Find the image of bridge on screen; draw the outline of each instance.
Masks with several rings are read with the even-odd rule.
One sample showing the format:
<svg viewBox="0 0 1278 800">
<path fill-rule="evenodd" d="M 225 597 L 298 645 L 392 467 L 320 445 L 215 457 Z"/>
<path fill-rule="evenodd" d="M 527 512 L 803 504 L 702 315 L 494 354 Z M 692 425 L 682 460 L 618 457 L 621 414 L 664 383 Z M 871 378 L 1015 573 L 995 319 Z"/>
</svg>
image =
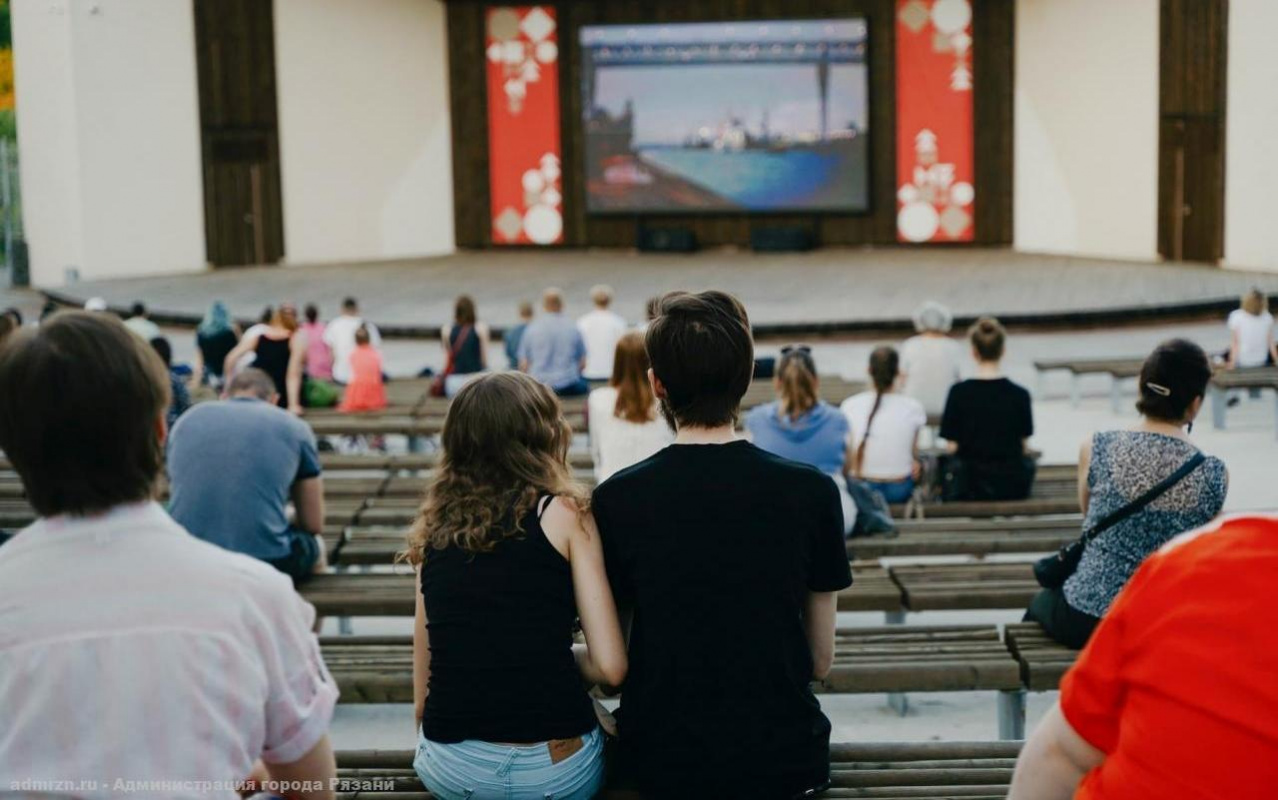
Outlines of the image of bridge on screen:
<svg viewBox="0 0 1278 800">
<path fill-rule="evenodd" d="M 869 208 L 867 30 L 865 19 L 640 25 L 586 26 L 580 30 L 587 206 L 594 213 L 707 212 L 865 211 Z"/>
</svg>

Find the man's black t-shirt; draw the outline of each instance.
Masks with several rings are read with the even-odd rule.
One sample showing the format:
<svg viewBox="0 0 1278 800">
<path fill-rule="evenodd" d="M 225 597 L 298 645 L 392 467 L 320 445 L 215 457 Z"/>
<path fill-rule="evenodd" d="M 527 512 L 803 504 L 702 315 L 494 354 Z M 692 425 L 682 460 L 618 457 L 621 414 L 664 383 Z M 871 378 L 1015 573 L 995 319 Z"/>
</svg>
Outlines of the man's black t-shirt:
<svg viewBox="0 0 1278 800">
<path fill-rule="evenodd" d="M 813 664 L 802 618 L 808 593 L 839 591 L 852 583 L 843 535 L 840 494 L 832 480 L 815 469 L 773 456 L 744 441 L 718 445 L 672 445 L 644 462 L 618 473 L 595 490 L 593 506 L 603 541 L 609 577 L 620 608 L 634 612 L 629 643 L 630 666 L 619 713 L 623 770 L 652 795 L 790 797 L 827 783 L 830 726 L 810 688 Z"/>
<path fill-rule="evenodd" d="M 944 411 L 940 431 L 940 437 L 957 444 L 959 457 L 976 461 L 1001 461 L 1020 458 L 1024 455 L 1023 440 L 1033 435 L 1031 399 L 1027 390 L 1006 378 L 991 380 L 971 379 L 960 382 L 951 388 Z"/>
</svg>

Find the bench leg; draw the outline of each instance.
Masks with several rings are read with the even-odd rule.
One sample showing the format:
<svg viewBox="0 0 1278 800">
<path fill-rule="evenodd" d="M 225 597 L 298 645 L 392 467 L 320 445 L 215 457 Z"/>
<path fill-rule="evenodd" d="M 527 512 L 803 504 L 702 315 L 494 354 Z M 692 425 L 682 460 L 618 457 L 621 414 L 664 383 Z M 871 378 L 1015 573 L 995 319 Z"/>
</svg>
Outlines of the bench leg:
<svg viewBox="0 0 1278 800">
<path fill-rule="evenodd" d="M 1078 408 L 1081 403 L 1081 395 L 1080 376 L 1076 373 L 1071 373 L 1071 387 L 1070 391 L 1071 407 Z"/>
<path fill-rule="evenodd" d="M 1025 739 L 1025 727 L 1026 717 L 1025 704 L 1026 692 L 1022 689 L 1003 691 L 998 692 L 997 709 L 999 736 L 1000 740 L 1019 741 Z"/>
<path fill-rule="evenodd" d="M 890 692 L 887 697 L 888 707 L 902 717 L 906 716 L 909 708 L 908 694 L 903 692 Z M 904 625 L 906 614 L 904 610 L 885 611 L 885 624 L 890 625 Z"/>
<path fill-rule="evenodd" d="M 1116 415 L 1121 415 L 1123 389 L 1121 377 L 1113 376 L 1111 384 L 1111 402 L 1112 412 Z"/>
<path fill-rule="evenodd" d="M 1213 384 L 1210 388 L 1213 427 L 1218 430 L 1223 430 L 1226 426 L 1226 419 L 1227 401 L 1228 393 Z"/>
<path fill-rule="evenodd" d="M 338 630 L 340 635 L 348 636 L 353 634 L 352 618 L 346 616 L 338 617 Z M 334 567 L 334 572 L 341 574 L 351 572 L 349 565 L 343 565 L 339 564 Z"/>
</svg>

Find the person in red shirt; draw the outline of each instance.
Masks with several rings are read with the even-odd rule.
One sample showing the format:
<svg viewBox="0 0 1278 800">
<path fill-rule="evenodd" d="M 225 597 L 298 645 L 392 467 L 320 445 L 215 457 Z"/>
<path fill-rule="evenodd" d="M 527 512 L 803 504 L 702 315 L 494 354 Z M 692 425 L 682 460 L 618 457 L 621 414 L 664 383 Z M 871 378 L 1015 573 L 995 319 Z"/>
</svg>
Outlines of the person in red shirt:
<svg viewBox="0 0 1278 800">
<path fill-rule="evenodd" d="M 1278 791 L 1278 631 L 1271 615 L 1278 597 L 1278 515 L 1239 515 L 1177 538 L 1146 560 L 1118 598 L 1062 684 L 1060 700 L 1027 742 L 1016 767 L 1009 800 L 1111 800 L 1226 798 L 1240 800 L 1275 796 Z"/>
</svg>

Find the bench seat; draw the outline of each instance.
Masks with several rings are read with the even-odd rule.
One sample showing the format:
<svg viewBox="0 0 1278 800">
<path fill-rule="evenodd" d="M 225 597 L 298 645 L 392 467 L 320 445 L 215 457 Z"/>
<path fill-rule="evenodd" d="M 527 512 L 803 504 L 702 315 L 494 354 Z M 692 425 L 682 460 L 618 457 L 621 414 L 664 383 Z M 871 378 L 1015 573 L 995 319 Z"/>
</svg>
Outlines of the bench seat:
<svg viewBox="0 0 1278 800">
<path fill-rule="evenodd" d="M 831 743 L 830 752 L 832 786 L 822 797 L 885 800 L 892 798 L 918 798 L 978 800 L 1000 800 L 1006 798 L 1021 742 L 1000 742 Z M 337 786 L 337 797 L 346 800 L 424 800 L 430 797 L 412 769 L 413 749 L 372 751 L 341 751 L 337 753 L 338 779 L 360 783 Z M 620 797 L 605 791 L 600 798 Z M 706 797 L 723 797 L 708 790 Z"/>
<path fill-rule="evenodd" d="M 1049 691 L 1057 689 L 1063 676 L 1074 663 L 1080 652 L 1051 640 L 1037 622 L 1012 624 L 1006 627 L 1005 638 L 1010 651 L 1020 664 L 1022 683 L 1031 691 Z"/>
<path fill-rule="evenodd" d="M 1031 562 L 1016 562 L 1012 563 L 985 563 L 898 565 L 889 568 L 890 576 L 901 589 L 903 607 L 911 611 L 945 610 L 1000 609 L 1024 608 L 1040 588 L 1033 575 Z"/>
</svg>

